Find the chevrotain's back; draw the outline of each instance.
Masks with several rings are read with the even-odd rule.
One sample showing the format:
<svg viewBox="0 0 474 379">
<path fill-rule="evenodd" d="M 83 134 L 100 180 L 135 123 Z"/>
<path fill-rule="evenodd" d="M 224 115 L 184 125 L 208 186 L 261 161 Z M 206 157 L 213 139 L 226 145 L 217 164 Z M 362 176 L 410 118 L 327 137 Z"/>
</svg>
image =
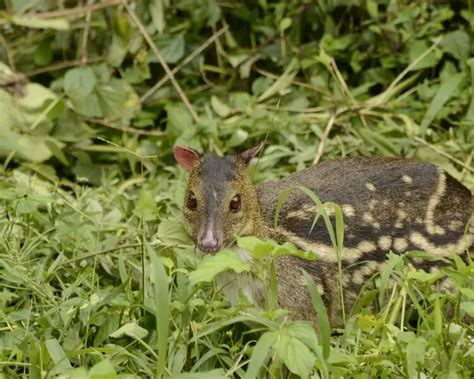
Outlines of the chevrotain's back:
<svg viewBox="0 0 474 379">
<path fill-rule="evenodd" d="M 474 228 L 469 223 L 473 213 L 472 193 L 456 180 L 434 165 L 410 160 L 385 158 L 356 158 L 337 161 L 328 161 L 299 172 L 279 181 L 262 183 L 257 188 L 263 219 L 271 231 L 272 237 L 282 242 L 289 241 L 306 250 L 314 251 L 320 258 L 315 261 L 306 261 L 296 257 L 280 256 L 277 265 L 279 302 L 285 308 L 290 309 L 295 318 L 313 319 L 312 303 L 302 279 L 300 267 L 312 274 L 325 303 L 332 325 L 342 325 L 342 313 L 338 289 L 337 257 L 322 217 L 311 232 L 316 209 L 314 203 L 302 192 L 295 189 L 286 201 L 281 211 L 278 227 L 273 229 L 275 209 L 280 193 L 290 186 L 301 185 L 311 189 L 323 202 L 330 201 L 340 204 L 344 212 L 345 230 L 344 249 L 342 253 L 344 297 L 346 311 L 350 310 L 360 291 L 360 287 L 382 267 L 389 251 L 400 253 L 412 250 L 426 251 L 444 257 L 465 253 L 472 244 Z M 436 269 L 439 264 L 431 261 L 417 260 L 413 264 L 428 271 Z"/>
<path fill-rule="evenodd" d="M 434 165 L 410 160 L 372 157 L 325 162 L 289 176 L 281 181 L 261 183 L 257 188 L 263 217 L 268 225 L 272 227 L 277 199 L 282 191 L 292 185 L 308 186 L 323 202 L 330 201 L 340 204 L 344 212 L 345 234 L 343 259 L 349 264 L 361 260 L 384 261 L 386 251 L 402 252 L 413 250 L 427 251 L 442 256 L 463 253 L 472 242 L 472 230 L 465 231 L 473 212 L 472 193 L 456 180 Z M 282 209 L 276 235 L 283 239 L 289 240 L 304 248 L 314 250 L 328 261 L 337 260 L 322 218 L 310 233 L 316 208 L 313 202 L 302 191 L 294 190 Z"/>
</svg>

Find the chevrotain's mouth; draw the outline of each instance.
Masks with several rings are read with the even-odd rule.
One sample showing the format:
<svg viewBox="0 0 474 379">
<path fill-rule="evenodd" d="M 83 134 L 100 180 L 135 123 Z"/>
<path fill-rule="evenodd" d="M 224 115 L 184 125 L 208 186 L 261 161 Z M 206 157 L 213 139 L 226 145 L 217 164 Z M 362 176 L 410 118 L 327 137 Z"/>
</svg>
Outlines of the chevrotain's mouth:
<svg viewBox="0 0 474 379">
<path fill-rule="evenodd" d="M 199 251 L 199 255 L 203 256 L 206 255 L 215 255 L 219 252 L 225 249 L 231 248 L 236 245 L 235 240 L 231 240 L 218 246 L 215 250 L 213 247 L 212 249 L 201 246 L 197 243 L 195 243 L 195 245 Z"/>
</svg>

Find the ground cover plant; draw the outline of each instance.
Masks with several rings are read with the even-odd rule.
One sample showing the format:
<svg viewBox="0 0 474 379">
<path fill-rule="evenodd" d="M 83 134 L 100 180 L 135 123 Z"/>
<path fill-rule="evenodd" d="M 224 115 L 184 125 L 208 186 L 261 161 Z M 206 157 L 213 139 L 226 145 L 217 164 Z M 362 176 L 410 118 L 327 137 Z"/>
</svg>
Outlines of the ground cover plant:
<svg viewBox="0 0 474 379">
<path fill-rule="evenodd" d="M 305 322 L 290 322 L 276 306 L 262 312 L 243 301 L 231 308 L 209 277 L 223 268 L 247 269 L 223 254 L 208 267 L 196 255 L 181 226 L 180 212 L 187 175 L 172 160 L 171 146 L 180 144 L 219 154 L 242 150 L 265 139 L 264 152 L 251 172 L 256 182 L 280 177 L 323 160 L 362 155 L 381 155 L 417 158 L 438 164 L 472 190 L 474 186 L 474 74 L 473 41 L 474 14 L 472 2 L 378 1 L 318 1 L 118 0 L 50 1 L 0 0 L 0 371 L 0 378 L 32 377 L 119 378 L 170 376 L 174 378 L 271 377 L 420 377 L 470 378 L 474 370 L 473 330 L 467 316 L 474 317 L 474 264 L 455 258 L 437 275 L 414 269 L 408 262 L 409 255 L 390 255 L 387 266 L 374 280 L 378 288 L 364 290 L 355 309 L 347 310 L 345 329 L 330 331 L 322 311 L 317 333 Z M 271 241 L 240 240 L 254 252 L 301 254 L 289 246 L 279 246 Z M 432 291 L 435 280 L 448 275 L 455 284 L 452 294 Z M 317 309 L 322 310 L 313 283 L 308 279 Z"/>
</svg>

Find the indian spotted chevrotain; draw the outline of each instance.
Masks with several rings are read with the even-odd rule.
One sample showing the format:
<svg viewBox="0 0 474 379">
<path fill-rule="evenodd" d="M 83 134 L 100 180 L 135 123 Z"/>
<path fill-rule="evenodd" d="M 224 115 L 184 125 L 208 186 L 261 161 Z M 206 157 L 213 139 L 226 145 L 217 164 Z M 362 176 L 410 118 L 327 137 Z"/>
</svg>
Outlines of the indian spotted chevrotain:
<svg viewBox="0 0 474 379">
<path fill-rule="evenodd" d="M 332 324 L 341 325 L 341 304 L 338 292 L 337 256 L 323 222 L 319 222 L 312 228 L 316 206 L 302 191 L 292 191 L 281 210 L 278 227 L 273 227 L 275 208 L 280 194 L 288 187 L 297 185 L 309 188 L 324 202 L 331 201 L 341 205 L 345 220 L 345 238 L 342 256 L 344 299 L 346 310 L 353 305 L 362 284 L 386 262 L 387 252 L 425 251 L 440 257 L 449 257 L 455 254 L 466 255 L 473 242 L 474 229 L 470 221 L 473 214 L 472 194 L 466 187 L 435 165 L 413 160 L 376 157 L 327 161 L 288 176 L 284 179 L 253 185 L 246 171 L 250 161 L 259 151 L 260 145 L 235 156 L 218 157 L 200 153 L 190 148 L 175 146 L 173 151 L 176 161 L 190 173 L 183 210 L 186 231 L 201 251 L 210 254 L 232 245 L 236 235 L 253 235 L 264 239 L 271 238 L 279 242 L 290 241 L 302 249 L 315 252 L 320 259 L 309 261 L 293 256 L 277 257 L 276 270 L 278 281 L 278 300 L 281 306 L 289 310 L 293 318 L 314 319 L 313 308 L 301 271 L 302 267 L 312 275 L 323 298 Z M 262 306 L 265 302 L 264 284 L 248 274 L 233 274 L 218 277 L 226 295 L 234 302 L 240 289 L 257 305 Z M 419 261 L 413 264 L 428 271 L 437 269 L 436 261 Z M 236 247 L 236 252 L 244 259 L 251 259 L 248 253 Z"/>
</svg>

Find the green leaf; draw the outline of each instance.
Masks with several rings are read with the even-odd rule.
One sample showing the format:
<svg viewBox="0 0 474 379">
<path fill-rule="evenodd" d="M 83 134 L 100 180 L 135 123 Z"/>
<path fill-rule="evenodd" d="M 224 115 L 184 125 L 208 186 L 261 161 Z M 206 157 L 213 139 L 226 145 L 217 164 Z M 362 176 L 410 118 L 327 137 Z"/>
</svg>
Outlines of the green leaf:
<svg viewBox="0 0 474 379">
<path fill-rule="evenodd" d="M 291 372 L 302 378 L 308 378 L 310 373 L 314 366 L 316 359 L 316 357 L 305 344 L 296 338 L 284 334 L 280 336 L 277 342 L 277 350 L 279 358 L 281 359 Z"/>
<path fill-rule="evenodd" d="M 245 236 L 241 237 L 237 237 L 237 245 L 249 252 L 254 259 L 260 260 L 269 256 L 276 257 L 287 255 L 297 256 L 304 259 L 311 260 L 315 260 L 317 256 L 314 252 L 308 251 L 300 251 L 295 245 L 290 242 L 285 242 L 284 244 L 280 244 L 273 240 L 262 240 L 253 236 Z"/>
<path fill-rule="evenodd" d="M 177 36 L 166 37 L 162 37 L 158 40 L 157 45 L 161 53 L 164 60 L 168 63 L 174 64 L 178 61 L 183 58 L 185 51 L 185 41 L 182 35 L 175 35 Z M 153 56 L 151 61 L 155 61 L 157 59 Z"/>
<path fill-rule="evenodd" d="M 464 61 L 468 59 L 470 55 L 470 38 L 468 34 L 463 30 L 458 30 L 446 34 L 439 45 L 447 52 L 453 56 L 461 61 Z"/>
<path fill-rule="evenodd" d="M 358 328 L 364 331 L 369 331 L 375 327 L 379 325 L 379 323 L 377 319 L 376 319 L 374 315 L 361 315 L 357 317 L 357 324 Z"/>
<path fill-rule="evenodd" d="M 110 337 L 115 338 L 119 338 L 124 336 L 124 335 L 129 337 L 143 339 L 148 335 L 148 331 L 145 329 L 141 327 L 135 322 L 130 322 L 122 326 L 114 332 L 110 334 Z"/>
<path fill-rule="evenodd" d="M 150 190 L 143 188 L 139 194 L 138 200 L 135 205 L 134 214 L 144 221 L 151 221 L 156 220 L 159 210 L 157 202 L 155 201 L 153 193 Z"/>
<path fill-rule="evenodd" d="M 299 320 L 290 323 L 285 327 L 284 331 L 292 337 L 296 338 L 302 342 L 311 350 L 316 350 L 319 344 L 318 339 L 314 326 L 307 321 L 303 320 Z"/>
<path fill-rule="evenodd" d="M 52 42 L 48 37 L 47 39 L 43 39 L 37 46 L 35 50 L 34 59 L 35 64 L 39 66 L 44 66 L 50 63 L 53 57 Z"/>
<path fill-rule="evenodd" d="M 474 290 L 470 288 L 463 287 L 458 290 L 465 296 L 472 300 L 474 300 Z"/>
<path fill-rule="evenodd" d="M 444 276 L 442 273 L 435 273 L 437 272 L 432 273 L 428 273 L 422 270 L 418 270 L 414 271 L 410 271 L 407 275 L 408 278 L 413 279 L 417 281 L 426 283 L 433 282 L 440 278 Z"/>
<path fill-rule="evenodd" d="M 175 374 L 168 377 L 170 379 L 225 379 L 229 377 L 225 375 L 225 373 L 223 369 L 213 369 L 215 370 L 190 373 L 185 373 Z"/>
<path fill-rule="evenodd" d="M 232 270 L 238 273 L 246 271 L 250 271 L 252 265 L 248 262 L 243 262 L 239 256 L 234 251 L 228 250 L 223 250 L 214 255 L 207 255 L 198 265 L 194 271 L 190 273 L 189 278 L 192 285 L 202 282 L 211 282 L 218 273 L 228 270 Z"/>
<path fill-rule="evenodd" d="M 118 379 L 118 375 L 117 375 L 111 362 L 107 359 L 105 359 L 92 367 L 89 372 L 88 379 Z"/>
<path fill-rule="evenodd" d="M 428 44 L 425 40 L 416 40 L 409 45 L 409 58 L 410 62 L 414 61 L 426 51 L 430 48 Z M 434 49 L 420 61 L 410 69 L 413 71 L 433 67 L 438 63 L 440 57 L 436 55 Z"/>
<path fill-rule="evenodd" d="M 295 59 L 293 59 L 280 77 L 263 93 L 258 97 L 258 101 L 261 102 L 277 94 L 283 94 L 291 84 L 293 80 L 298 72 L 298 61 Z"/>
<path fill-rule="evenodd" d="M 406 351 L 407 373 L 409 378 L 414 378 L 418 377 L 418 365 L 422 365 L 424 359 L 425 349 L 427 343 L 425 339 L 421 337 L 418 337 L 412 341 L 408 343 Z"/>
<path fill-rule="evenodd" d="M 85 98 L 91 94 L 93 90 L 96 85 L 97 81 L 96 77 L 92 69 L 88 67 L 78 67 L 67 71 L 64 77 L 64 83 L 63 85 L 65 93 L 72 99 Z"/>
<path fill-rule="evenodd" d="M 465 76 L 462 72 L 448 77 L 450 78 L 441 83 L 437 93 L 432 100 L 428 109 L 424 116 L 420 126 L 421 129 L 424 133 L 443 107 L 446 102 L 450 99 Z"/>
<path fill-rule="evenodd" d="M 280 32 L 284 32 L 287 29 L 292 25 L 292 20 L 290 17 L 286 17 L 282 19 L 279 24 L 279 28 Z"/>
<path fill-rule="evenodd" d="M 474 317 L 474 301 L 463 301 L 465 302 L 461 302 L 460 306 L 461 310 L 471 317 Z"/>
<path fill-rule="evenodd" d="M 15 152 L 15 155 L 25 160 L 32 162 L 44 162 L 52 156 L 51 152 L 47 146 L 43 137 L 39 137 L 27 135 L 21 135 L 16 133 L 12 133 L 4 136 L 0 136 L 0 156 L 8 156 L 11 152 Z"/>
<path fill-rule="evenodd" d="M 49 339 L 45 341 L 45 346 L 48 353 L 54 363 L 56 368 L 60 370 L 68 369 L 72 367 L 63 349 L 59 343 L 57 339 Z"/>
<path fill-rule="evenodd" d="M 68 20 L 64 18 L 51 18 L 47 19 L 28 16 L 11 16 L 10 20 L 15 24 L 29 28 L 49 29 L 64 30 L 68 30 L 70 26 Z"/>
<path fill-rule="evenodd" d="M 231 109 L 217 97 L 212 95 L 211 100 L 211 105 L 214 111 L 219 117 L 224 118 L 228 116 L 231 112 Z"/>
<path fill-rule="evenodd" d="M 46 102 L 57 99 L 56 94 L 47 88 L 39 84 L 35 83 L 28 83 L 24 88 L 24 96 L 18 99 L 18 104 L 23 108 L 27 110 L 37 110 L 43 107 Z"/>
<path fill-rule="evenodd" d="M 186 131 L 189 131 L 193 129 L 193 121 L 192 117 L 187 110 L 183 104 L 180 103 L 176 104 L 169 104 L 165 107 L 167 114 L 167 131 L 171 134 L 169 135 L 177 137 Z"/>
<path fill-rule="evenodd" d="M 165 243 L 170 245 L 177 244 L 189 243 L 189 238 L 184 228 L 183 223 L 175 219 L 163 219 L 159 225 L 158 230 L 157 237 Z"/>
<path fill-rule="evenodd" d="M 154 0 L 150 2 L 149 7 L 151 17 L 156 30 L 159 34 L 163 33 L 166 27 L 166 21 L 163 0 Z"/>
<path fill-rule="evenodd" d="M 245 379 L 252 379 L 257 378 L 260 371 L 269 357 L 269 356 L 272 351 L 275 344 L 279 337 L 278 333 L 274 332 L 265 332 L 259 339 L 253 350 L 252 356 L 250 358 L 250 362 L 248 368 L 246 372 Z"/>
<path fill-rule="evenodd" d="M 434 301 L 433 312 L 433 329 L 435 333 L 437 336 L 441 336 L 443 328 L 443 320 L 441 303 L 440 298 L 439 296 L 436 296 Z"/>
</svg>

